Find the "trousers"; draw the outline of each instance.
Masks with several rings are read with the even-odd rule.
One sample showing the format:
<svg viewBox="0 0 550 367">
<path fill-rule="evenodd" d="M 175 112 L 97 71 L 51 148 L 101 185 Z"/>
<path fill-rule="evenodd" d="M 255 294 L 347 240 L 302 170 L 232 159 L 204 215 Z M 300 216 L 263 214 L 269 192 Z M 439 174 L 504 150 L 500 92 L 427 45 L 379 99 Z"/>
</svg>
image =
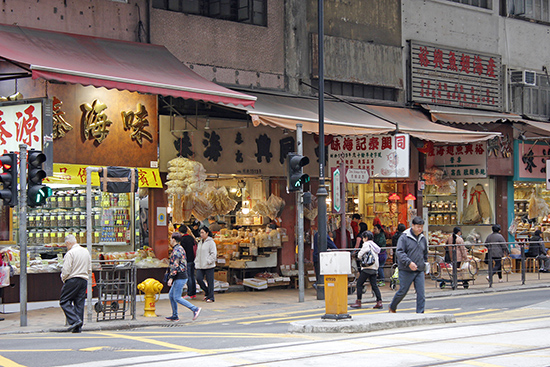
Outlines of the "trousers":
<svg viewBox="0 0 550 367">
<path fill-rule="evenodd" d="M 381 294 L 379 288 L 377 284 L 377 272 L 369 273 L 363 270 L 360 273 L 359 277 L 357 281 L 357 299 L 360 300 L 362 299 L 363 289 L 364 284 L 368 279 L 371 285 L 371 286 L 376 298 L 376 301 L 381 301 L 382 299 Z"/>
<path fill-rule="evenodd" d="M 399 289 L 396 294 L 395 294 L 389 307 L 393 310 L 396 310 L 398 305 L 403 299 L 406 295 L 409 290 L 410 286 L 414 283 L 415 288 L 416 292 L 416 313 L 424 313 L 425 305 L 425 277 L 424 272 L 418 271 L 403 270 L 399 269 L 399 279 L 400 285 Z"/>
<path fill-rule="evenodd" d="M 214 301 L 214 267 L 209 269 L 197 269 L 197 282 L 201 288 L 205 293 L 205 297 Z M 206 278 L 207 285 L 203 280 Z"/>
<path fill-rule="evenodd" d="M 194 312 L 198 310 L 198 308 L 182 297 L 183 288 L 187 282 L 187 279 L 174 279 L 171 288 L 169 292 L 169 298 L 172 310 L 172 317 L 178 317 L 178 303 L 188 308 Z"/>
<path fill-rule="evenodd" d="M 84 321 L 84 308 L 86 296 L 87 284 L 87 280 L 79 277 L 75 277 L 66 280 L 62 288 L 60 298 L 60 306 L 64 312 L 68 323 L 71 325 L 79 321 Z"/>
</svg>

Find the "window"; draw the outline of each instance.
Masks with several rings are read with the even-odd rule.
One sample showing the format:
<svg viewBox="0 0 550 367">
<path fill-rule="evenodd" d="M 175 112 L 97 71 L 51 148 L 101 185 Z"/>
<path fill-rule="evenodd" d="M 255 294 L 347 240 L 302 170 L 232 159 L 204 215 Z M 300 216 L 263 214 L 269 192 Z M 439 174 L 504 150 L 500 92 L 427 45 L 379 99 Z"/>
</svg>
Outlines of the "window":
<svg viewBox="0 0 550 367">
<path fill-rule="evenodd" d="M 491 9 L 491 4 L 492 0 L 447 0 L 454 2 L 468 5 L 487 9 Z"/>
<path fill-rule="evenodd" d="M 153 8 L 161 9 L 209 17 L 213 18 L 239 22 L 263 26 L 267 25 L 267 0 L 153 0 Z"/>
<path fill-rule="evenodd" d="M 511 84 L 511 97 L 510 101 L 511 105 L 511 111 L 517 113 L 546 119 L 550 118 L 550 85 L 548 76 L 544 74 L 537 74 L 536 81 L 536 85 L 532 86 L 518 83 L 518 84 Z"/>
<path fill-rule="evenodd" d="M 389 101 L 398 101 L 398 89 L 387 87 L 382 87 L 362 84 L 342 82 L 329 80 L 325 80 L 325 92 L 331 94 L 338 96 L 352 97 L 370 99 Z M 314 88 L 318 89 L 318 81 L 316 78 L 313 83 Z"/>
<path fill-rule="evenodd" d="M 513 17 L 522 18 L 530 20 L 535 20 L 543 22 L 550 22 L 549 5 L 550 0 L 506 0 L 506 15 Z"/>
</svg>

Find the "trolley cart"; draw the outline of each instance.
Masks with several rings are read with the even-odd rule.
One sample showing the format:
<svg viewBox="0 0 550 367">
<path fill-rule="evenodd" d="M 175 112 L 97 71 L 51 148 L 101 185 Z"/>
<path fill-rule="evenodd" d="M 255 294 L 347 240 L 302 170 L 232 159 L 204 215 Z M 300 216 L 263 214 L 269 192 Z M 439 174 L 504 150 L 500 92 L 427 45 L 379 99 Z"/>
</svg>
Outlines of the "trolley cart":
<svg viewBox="0 0 550 367">
<path fill-rule="evenodd" d="M 476 261 L 472 259 L 470 259 L 461 262 L 461 266 L 457 270 L 457 274 L 456 285 L 453 281 L 453 267 L 452 263 L 446 263 L 443 257 L 434 253 L 432 262 L 430 262 L 430 273 L 431 279 L 437 283 L 441 289 L 445 288 L 447 284 L 454 290 L 460 285 L 467 289 L 469 288 L 469 282 L 476 279 L 478 272 L 478 265 Z"/>
<path fill-rule="evenodd" d="M 136 317 L 136 270 L 134 260 L 118 260 L 112 261 L 100 260 L 93 263 L 99 262 L 101 268 L 97 270 L 98 276 L 96 281 L 98 293 L 98 301 L 94 306 L 97 316 L 97 321 L 124 320 L 128 311 L 134 320 Z"/>
</svg>

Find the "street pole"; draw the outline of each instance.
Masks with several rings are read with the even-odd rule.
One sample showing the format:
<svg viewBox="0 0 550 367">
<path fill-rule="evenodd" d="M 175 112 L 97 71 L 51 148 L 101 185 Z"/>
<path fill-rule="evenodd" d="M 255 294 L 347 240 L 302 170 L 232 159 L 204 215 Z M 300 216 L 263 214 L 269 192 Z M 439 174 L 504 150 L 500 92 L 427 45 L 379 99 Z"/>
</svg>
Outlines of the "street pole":
<svg viewBox="0 0 550 367">
<path fill-rule="evenodd" d="M 297 210 L 297 215 L 298 253 L 298 270 L 299 298 L 299 302 L 304 302 L 305 296 L 304 269 L 304 226 L 303 203 L 303 187 L 302 185 L 296 194 Z M 297 154 L 301 156 L 303 152 L 302 124 L 297 124 L 296 136 L 297 144 Z"/>
<path fill-rule="evenodd" d="M 20 151 L 19 153 L 20 165 L 19 174 L 20 188 L 19 207 L 20 211 L 19 216 L 19 235 L 20 257 L 20 327 L 27 326 L 27 189 L 26 185 L 27 177 L 27 144 L 19 144 Z"/>
<path fill-rule="evenodd" d="M 343 249 L 347 247 L 347 235 L 346 230 L 347 226 L 346 219 L 346 206 L 345 183 L 345 163 L 343 157 L 340 162 L 340 182 L 338 183 L 340 186 L 340 192 L 341 224 L 340 243 Z M 333 198 L 333 200 L 337 200 L 339 198 Z"/>
<path fill-rule="evenodd" d="M 91 175 L 92 172 L 99 172 L 100 168 L 98 167 L 86 167 L 86 214 L 87 218 L 86 223 L 86 235 L 87 249 L 91 257 L 92 251 L 92 229 L 93 231 L 92 222 L 92 193 L 91 184 L 92 180 Z M 88 322 L 93 321 L 92 300 L 92 270 L 91 266 L 88 270 L 87 299 L 87 316 Z"/>
<path fill-rule="evenodd" d="M 319 88 L 318 95 L 319 101 L 318 105 L 319 129 L 319 185 L 317 193 L 318 203 L 318 244 L 320 253 L 327 251 L 327 216 L 326 201 L 328 194 L 325 184 L 325 167 L 324 120 L 324 29 L 323 0 L 318 0 L 318 66 Z M 317 300 L 324 300 L 324 277 L 319 274 L 317 277 L 322 284 L 317 284 Z"/>
</svg>

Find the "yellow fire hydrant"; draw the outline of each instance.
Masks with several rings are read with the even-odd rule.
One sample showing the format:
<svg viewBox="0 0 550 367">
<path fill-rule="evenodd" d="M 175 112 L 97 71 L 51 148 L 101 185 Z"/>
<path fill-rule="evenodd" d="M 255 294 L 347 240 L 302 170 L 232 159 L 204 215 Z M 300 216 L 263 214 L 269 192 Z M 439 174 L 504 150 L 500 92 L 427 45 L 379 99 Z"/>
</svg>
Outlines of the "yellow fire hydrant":
<svg viewBox="0 0 550 367">
<path fill-rule="evenodd" d="M 144 317 L 158 317 L 155 313 L 155 304 L 158 300 L 157 296 L 156 298 L 157 293 L 160 299 L 160 293 L 163 287 L 163 284 L 155 279 L 151 278 L 148 278 L 138 285 L 137 288 L 145 294 Z"/>
</svg>

